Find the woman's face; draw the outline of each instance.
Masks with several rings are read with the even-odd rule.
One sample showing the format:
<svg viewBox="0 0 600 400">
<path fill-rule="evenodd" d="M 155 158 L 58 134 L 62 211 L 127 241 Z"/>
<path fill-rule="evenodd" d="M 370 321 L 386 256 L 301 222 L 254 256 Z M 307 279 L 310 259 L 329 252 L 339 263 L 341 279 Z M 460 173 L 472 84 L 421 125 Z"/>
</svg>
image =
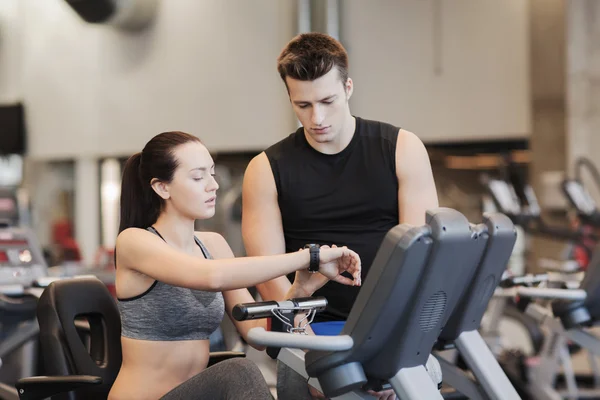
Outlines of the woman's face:
<svg viewBox="0 0 600 400">
<path fill-rule="evenodd" d="M 215 171 L 214 161 L 205 146 L 199 142 L 189 142 L 174 149 L 174 156 L 179 164 L 174 174 L 172 181 L 163 187 L 168 192 L 167 205 L 167 213 L 169 207 L 192 219 L 207 219 L 215 215 L 216 193 L 219 186 L 214 177 Z"/>
</svg>

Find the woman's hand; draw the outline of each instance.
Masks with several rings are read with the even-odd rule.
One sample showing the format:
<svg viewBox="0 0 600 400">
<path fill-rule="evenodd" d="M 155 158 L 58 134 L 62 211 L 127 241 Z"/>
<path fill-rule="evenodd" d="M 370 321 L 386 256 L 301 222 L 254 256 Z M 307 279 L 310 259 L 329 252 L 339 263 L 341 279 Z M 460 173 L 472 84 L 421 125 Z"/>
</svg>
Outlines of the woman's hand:
<svg viewBox="0 0 600 400">
<path fill-rule="evenodd" d="M 346 247 L 338 247 L 334 245 L 331 247 L 325 245 L 320 247 L 320 264 L 318 273 L 311 273 L 307 270 L 297 271 L 292 288 L 288 294 L 287 298 L 298 297 L 310 297 L 313 293 L 326 284 L 329 280 L 333 280 L 344 285 L 361 286 L 361 263 L 359 255 Z M 344 272 L 349 272 L 353 277 L 353 279 L 340 275 Z"/>
<path fill-rule="evenodd" d="M 346 247 L 338 247 L 334 245 L 332 247 L 326 246 L 321 246 L 320 251 L 320 260 L 319 273 L 330 279 L 342 284 L 354 286 L 360 286 L 361 282 L 361 261 L 359 255 Z M 349 272 L 353 277 L 353 279 L 340 275 L 344 272 Z"/>
</svg>

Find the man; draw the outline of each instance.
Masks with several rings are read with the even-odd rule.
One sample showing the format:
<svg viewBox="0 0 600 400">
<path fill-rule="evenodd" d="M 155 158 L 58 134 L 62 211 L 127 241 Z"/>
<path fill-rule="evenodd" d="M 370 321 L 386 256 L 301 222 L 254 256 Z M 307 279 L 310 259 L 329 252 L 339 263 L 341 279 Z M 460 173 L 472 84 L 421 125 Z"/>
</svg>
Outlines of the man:
<svg viewBox="0 0 600 400">
<path fill-rule="evenodd" d="M 353 82 L 348 75 L 348 55 L 342 45 L 330 36 L 318 33 L 300 34 L 289 42 L 278 57 L 278 71 L 287 89 L 291 104 L 302 127 L 257 156 L 249 163 L 244 177 L 242 231 L 246 251 L 250 256 L 274 254 L 295 251 L 307 244 L 346 245 L 360 255 L 362 263 L 362 280 L 366 278 L 369 268 L 386 233 L 399 223 L 424 225 L 426 210 L 438 207 L 437 193 L 427 152 L 421 140 L 413 133 L 386 123 L 364 119 L 351 114 L 349 102 L 353 92 Z M 328 298 L 328 310 L 317 315 L 311 329 L 319 334 L 338 334 L 357 296 L 359 287 L 343 286 L 333 282 L 322 285 L 317 274 L 314 278 L 316 295 Z M 264 300 L 282 300 L 291 285 L 290 280 L 284 276 L 258 286 L 258 290 Z M 302 396 L 284 375 L 290 373 L 279 368 L 278 389 L 286 390 L 285 399 L 310 398 L 306 392 Z M 390 390 L 376 395 L 381 399 L 396 398 Z"/>
</svg>

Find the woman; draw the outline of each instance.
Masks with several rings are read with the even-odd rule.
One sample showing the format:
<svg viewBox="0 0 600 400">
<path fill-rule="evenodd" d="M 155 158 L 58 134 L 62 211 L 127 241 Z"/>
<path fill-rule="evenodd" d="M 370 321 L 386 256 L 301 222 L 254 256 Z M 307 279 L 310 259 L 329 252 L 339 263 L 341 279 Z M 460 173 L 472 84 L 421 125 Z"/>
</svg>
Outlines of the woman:
<svg viewBox="0 0 600 400">
<path fill-rule="evenodd" d="M 303 249 L 294 253 L 264 257 L 235 258 L 223 237 L 213 232 L 194 232 L 194 220 L 213 217 L 215 210 L 217 183 L 214 177 L 214 163 L 208 151 L 197 137 L 181 132 L 165 132 L 156 136 L 147 143 L 142 152 L 130 157 L 124 168 L 121 197 L 121 221 L 116 246 L 116 290 L 122 322 L 122 365 L 109 396 L 109 400 L 184 399 L 271 399 L 267 385 L 256 365 L 245 359 L 226 360 L 206 369 L 209 356 L 209 336 L 220 324 L 225 311 L 230 316 L 235 304 L 254 301 L 246 288 L 295 271 L 296 278 L 287 298 L 309 296 L 324 284 L 323 276 L 346 285 L 360 285 L 360 260 L 357 254 L 346 248 L 321 246 L 319 274 L 310 274 L 307 270 L 310 260 L 309 250 Z M 264 320 L 239 322 L 231 319 L 244 339 L 251 328 L 266 325 Z M 340 275 L 346 271 L 352 275 L 353 279 Z"/>
</svg>

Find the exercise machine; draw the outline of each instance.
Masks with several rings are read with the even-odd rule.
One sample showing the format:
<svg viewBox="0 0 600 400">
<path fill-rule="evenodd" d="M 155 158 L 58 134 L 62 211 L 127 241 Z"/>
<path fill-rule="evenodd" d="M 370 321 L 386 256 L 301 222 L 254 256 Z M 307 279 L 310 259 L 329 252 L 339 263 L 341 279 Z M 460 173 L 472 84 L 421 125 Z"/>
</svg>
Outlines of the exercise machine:
<svg viewBox="0 0 600 400">
<path fill-rule="evenodd" d="M 443 399 L 437 383 L 431 376 L 433 371 L 427 371 L 428 360 L 440 334 L 450 319 L 462 328 L 460 314 L 454 314 L 456 310 L 467 311 L 466 303 L 461 303 L 468 292 L 466 282 L 471 282 L 476 276 L 482 262 L 488 240 L 482 232 L 472 226 L 464 216 L 455 210 L 441 208 L 427 212 L 426 225 L 419 227 L 399 225 L 388 232 L 383 241 L 341 333 L 337 336 L 318 336 L 305 334 L 314 314 L 323 304 L 311 304 L 303 301 L 269 302 L 239 304 L 234 307 L 234 318 L 241 320 L 271 316 L 285 321 L 286 332 L 268 332 L 261 328 L 253 328 L 249 333 L 249 343 L 279 348 L 277 358 L 306 378 L 310 384 L 331 398 L 347 400 L 372 398 L 364 390 L 371 389 L 377 391 L 390 386 L 401 399 Z M 481 380 L 490 391 L 508 394 L 504 399 L 519 399 L 496 363 L 496 369 L 481 368 Z M 467 352 L 476 353 L 486 348 L 482 340 L 463 348 Z M 512 249 L 510 245 L 498 252 L 501 259 L 507 259 Z M 307 314 L 300 323 L 294 324 L 294 313 Z M 457 342 L 474 342 L 470 331 Z M 494 282 L 488 281 L 488 291 L 495 289 Z M 488 357 L 485 361 L 494 362 L 494 357 Z M 503 222 L 513 226 L 506 217 Z"/>
<path fill-rule="evenodd" d="M 104 283 L 95 276 L 79 276 L 54 280 L 45 288 L 38 301 L 36 312 L 40 330 L 40 344 L 44 372 L 44 376 L 29 376 L 18 380 L 16 384 L 20 400 L 42 400 L 62 394 L 59 398 L 67 398 L 77 400 L 105 400 L 121 367 L 121 322 L 116 302 Z M 245 357 L 242 352 L 210 352 L 208 366 L 230 358 Z M 85 316 L 87 327 L 84 338 L 78 321 L 80 316 Z"/>
<path fill-rule="evenodd" d="M 565 195 L 570 204 L 577 212 L 578 217 L 584 224 L 588 224 L 594 227 L 600 227 L 600 212 L 594 200 L 583 184 L 582 173 L 583 167 L 586 167 L 590 173 L 593 181 L 600 190 L 600 172 L 591 160 L 585 157 L 579 157 L 575 163 L 575 173 L 574 177 L 564 179 L 562 183 L 562 188 Z"/>
<path fill-rule="evenodd" d="M 500 283 L 516 240 L 516 231 L 509 218 L 501 214 L 486 215 L 482 224 L 472 227 L 485 249 L 473 278 L 467 283 L 468 288 L 440 335 L 436 344 L 436 356 L 440 363 L 444 381 L 469 399 L 497 400 L 520 399 L 519 395 L 498 363 L 490 348 L 478 331 L 489 301 Z M 459 356 L 465 364 L 464 368 L 460 368 L 457 361 Z"/>
<path fill-rule="evenodd" d="M 0 400 L 15 400 L 19 398 L 14 385 L 19 378 L 37 373 L 37 338 L 39 329 L 35 314 L 37 299 L 42 290 L 33 288 L 35 282 L 43 282 L 47 277 L 47 266 L 36 238 L 31 230 L 23 227 L 14 227 L 6 223 L 0 226 Z"/>
<path fill-rule="evenodd" d="M 600 369 L 598 359 L 600 355 L 600 339 L 590 332 L 588 328 L 597 325 L 600 320 L 600 254 L 596 251 L 579 289 L 546 288 L 534 287 L 530 288 L 518 287 L 497 290 L 496 295 L 512 297 L 526 297 L 537 300 L 529 302 L 525 310 L 526 314 L 535 319 L 547 333 L 543 346 L 539 353 L 532 357 L 507 357 L 503 362 L 509 375 L 514 381 L 518 381 L 532 399 L 549 400 L 591 398 L 600 398 Z M 576 376 L 572 363 L 570 347 L 573 343 L 583 350 L 587 351 L 592 372 L 592 377 Z"/>
</svg>

